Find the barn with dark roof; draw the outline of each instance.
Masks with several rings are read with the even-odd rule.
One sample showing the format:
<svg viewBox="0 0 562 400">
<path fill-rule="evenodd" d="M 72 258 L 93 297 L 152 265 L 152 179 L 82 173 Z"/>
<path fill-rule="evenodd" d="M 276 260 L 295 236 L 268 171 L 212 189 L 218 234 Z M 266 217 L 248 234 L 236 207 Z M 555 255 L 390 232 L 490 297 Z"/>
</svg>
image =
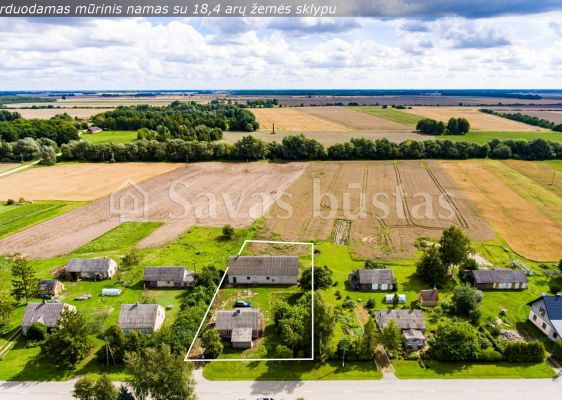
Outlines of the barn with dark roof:
<svg viewBox="0 0 562 400">
<path fill-rule="evenodd" d="M 490 290 L 523 289 L 527 289 L 527 277 L 524 271 L 504 268 L 500 268 L 496 269 L 481 269 L 472 271 L 474 286 L 479 289 L 484 290 Z"/>
<path fill-rule="evenodd" d="M 241 285 L 271 285 L 275 284 L 280 285 L 293 285 L 297 283 L 299 272 L 299 261 L 297 256 L 234 256 L 229 258 L 228 273 L 228 280 L 230 284 Z"/>
<path fill-rule="evenodd" d="M 144 272 L 144 286 L 147 288 L 180 287 L 194 286 L 194 273 L 190 271 L 185 267 L 177 266 L 164 267 L 163 265 L 158 267 L 145 267 Z"/>
</svg>

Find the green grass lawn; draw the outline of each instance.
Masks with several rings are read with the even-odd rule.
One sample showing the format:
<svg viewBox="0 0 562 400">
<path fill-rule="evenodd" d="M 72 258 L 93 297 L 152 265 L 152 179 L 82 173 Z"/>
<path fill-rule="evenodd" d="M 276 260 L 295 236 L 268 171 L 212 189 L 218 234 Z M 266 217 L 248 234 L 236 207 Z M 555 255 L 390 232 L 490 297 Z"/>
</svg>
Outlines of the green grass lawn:
<svg viewBox="0 0 562 400">
<path fill-rule="evenodd" d="M 354 110 L 385 119 L 387 120 L 405 125 L 405 128 L 414 128 L 417 124 L 423 117 L 405 112 L 394 108 L 383 108 L 380 106 L 353 106 L 349 108 L 351 108 Z"/>
<path fill-rule="evenodd" d="M 330 362 L 316 363 L 312 361 L 306 361 L 296 362 L 289 361 L 285 362 L 249 362 L 245 363 L 231 362 L 213 362 L 209 363 L 204 367 L 203 374 L 206 379 L 213 380 L 237 380 L 270 381 L 291 380 L 295 381 L 304 380 L 363 380 L 382 379 L 382 374 L 376 368 L 372 362 L 346 362 L 345 368 L 341 366 L 341 362 L 332 361 Z"/>
<path fill-rule="evenodd" d="M 94 143 L 126 143 L 131 142 L 137 139 L 137 131 L 102 131 L 102 132 L 91 134 L 82 134 L 81 139 Z"/>
<path fill-rule="evenodd" d="M 435 138 L 440 140 L 463 141 L 472 142 L 480 144 L 484 144 L 489 142 L 494 139 L 507 140 L 518 140 L 520 139 L 529 141 L 540 138 L 550 141 L 557 142 L 562 142 L 562 133 L 550 131 L 544 132 L 503 132 L 481 131 L 473 130 L 465 135 L 456 135 L 428 136 L 428 139 Z"/>
<path fill-rule="evenodd" d="M 0 238 L 5 237 L 34 225 L 72 210 L 87 203 L 85 202 L 42 201 L 22 205 L 0 205 Z"/>
<path fill-rule="evenodd" d="M 506 379 L 529 378 L 551 378 L 555 375 L 554 372 L 545 362 L 537 364 L 514 364 L 505 362 L 501 362 L 493 364 L 487 363 L 447 363 L 436 361 L 427 361 L 423 369 L 417 361 L 393 360 L 393 364 L 396 370 L 396 374 L 399 378 L 406 379 Z"/>
</svg>

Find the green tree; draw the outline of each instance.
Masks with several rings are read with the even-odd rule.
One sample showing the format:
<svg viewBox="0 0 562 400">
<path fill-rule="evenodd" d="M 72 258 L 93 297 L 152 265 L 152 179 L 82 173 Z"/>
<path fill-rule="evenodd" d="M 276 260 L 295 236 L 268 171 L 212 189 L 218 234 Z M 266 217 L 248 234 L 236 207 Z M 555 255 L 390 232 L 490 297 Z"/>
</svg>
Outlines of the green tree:
<svg viewBox="0 0 562 400">
<path fill-rule="evenodd" d="M 315 328 L 314 332 L 315 336 L 315 343 L 317 343 L 315 350 L 317 357 L 328 353 L 330 346 L 331 340 L 334 334 L 334 328 L 336 325 L 336 316 L 332 306 L 325 298 L 324 294 L 318 291 L 315 295 L 314 308 Z"/>
<path fill-rule="evenodd" d="M 452 117 L 451 117 L 448 122 L 447 127 L 447 132 L 451 134 L 456 134 L 458 130 L 458 121 L 456 118 Z"/>
<path fill-rule="evenodd" d="M 121 385 L 118 393 L 117 400 L 135 400 L 133 395 L 128 391 L 127 387 L 122 384 Z"/>
<path fill-rule="evenodd" d="M 477 332 L 475 328 L 467 322 L 446 322 L 439 325 L 435 333 L 434 340 L 432 347 L 432 351 L 436 359 L 443 361 L 466 361 L 475 360 L 480 347 Z"/>
<path fill-rule="evenodd" d="M 49 166 L 54 165 L 56 164 L 57 158 L 56 152 L 54 148 L 50 146 L 42 145 L 40 151 L 40 156 L 41 160 L 39 164 Z"/>
<path fill-rule="evenodd" d="M 338 354 L 342 357 L 342 365 L 346 364 L 345 363 L 345 359 L 347 353 L 348 356 L 352 348 L 352 343 L 349 337 L 345 336 L 338 342 L 337 346 L 337 350 Z"/>
<path fill-rule="evenodd" d="M 294 355 L 292 350 L 287 347 L 288 346 L 281 345 L 277 345 L 275 351 L 276 357 L 281 358 L 293 358 Z"/>
<path fill-rule="evenodd" d="M 34 340 L 39 341 L 43 340 L 47 337 L 48 331 L 47 333 L 47 328 L 45 324 L 39 322 L 35 322 L 28 328 L 26 334 L 26 338 L 29 340 Z"/>
<path fill-rule="evenodd" d="M 331 287 L 333 283 L 333 273 L 331 269 L 326 266 L 321 267 L 316 267 L 314 270 L 314 289 L 316 290 L 325 289 Z M 308 291 L 312 290 L 312 268 L 308 268 L 303 271 L 300 280 L 300 286 L 303 291 Z"/>
<path fill-rule="evenodd" d="M 380 341 L 388 352 L 395 353 L 402 351 L 402 334 L 400 329 L 393 320 L 390 320 L 384 328 L 382 329 Z"/>
<path fill-rule="evenodd" d="M 558 264 L 558 268 L 561 273 L 562 273 L 562 259 L 561 259 Z"/>
<path fill-rule="evenodd" d="M 206 358 L 215 358 L 219 357 L 223 350 L 223 344 L 219 334 L 215 329 L 208 329 L 202 336 L 201 340 L 201 344 L 204 349 L 204 354 Z"/>
<path fill-rule="evenodd" d="M 373 318 L 369 318 L 368 322 L 364 325 L 364 333 L 362 339 L 364 343 L 363 347 L 364 347 L 367 352 L 372 356 L 374 355 L 375 351 L 381 340 L 380 335 L 377 328 L 376 323 Z"/>
<path fill-rule="evenodd" d="M 441 256 L 439 250 L 436 246 L 430 246 L 424 253 L 416 266 L 416 273 L 419 278 L 430 285 L 440 287 L 444 284 L 447 278 L 447 269 L 441 260 Z"/>
<path fill-rule="evenodd" d="M 398 294 L 394 294 L 392 302 L 394 308 L 396 308 L 399 304 L 399 298 Z"/>
<path fill-rule="evenodd" d="M 168 346 L 163 345 L 159 348 L 146 348 L 139 352 L 130 352 L 125 355 L 125 363 L 128 371 L 131 376 L 131 380 L 130 385 L 133 391 L 135 397 L 143 399 L 149 397 L 154 400 L 196 400 L 195 385 L 192 375 L 192 365 L 183 361 L 183 356 L 172 354 Z"/>
<path fill-rule="evenodd" d="M 118 392 L 117 388 L 113 384 L 107 375 L 103 374 L 95 383 L 93 387 L 93 391 L 95 400 L 117 400 Z"/>
<path fill-rule="evenodd" d="M 233 227 L 229 224 L 225 224 L 222 229 L 223 237 L 228 238 L 226 239 L 231 240 L 235 235 L 235 231 Z"/>
<path fill-rule="evenodd" d="M 122 363 L 126 349 L 127 345 L 127 340 L 123 331 L 117 324 L 113 324 L 106 330 L 104 334 L 104 338 L 106 345 L 101 350 L 101 354 L 102 362 L 108 364 L 118 363 Z"/>
<path fill-rule="evenodd" d="M 201 271 L 197 273 L 197 279 L 196 277 L 197 284 L 208 287 L 215 286 L 219 284 L 221 279 L 221 272 L 214 266 L 204 266 Z"/>
<path fill-rule="evenodd" d="M 440 240 L 440 249 L 439 249 L 441 260 L 447 268 L 451 268 L 456 265 L 461 265 L 468 259 L 471 251 L 471 244 L 469 238 L 465 236 L 461 229 L 456 226 L 452 226 L 444 231 Z"/>
<path fill-rule="evenodd" d="M 268 155 L 266 143 L 262 140 L 256 138 L 252 136 L 245 136 L 234 144 L 234 148 L 233 155 L 236 159 L 243 160 L 257 160 L 264 159 Z"/>
<path fill-rule="evenodd" d="M 15 311 L 17 304 L 6 292 L 0 292 L 0 334 L 2 334 L 9 323 L 14 311 Z"/>
<path fill-rule="evenodd" d="M 463 316 L 470 316 L 471 313 L 479 308 L 480 295 L 477 289 L 467 284 L 464 284 L 455 288 L 452 300 L 455 308 L 456 313 Z"/>
<path fill-rule="evenodd" d="M 83 376 L 76 381 L 74 388 L 72 393 L 73 397 L 79 400 L 96 400 L 94 394 L 94 388 L 95 382 L 93 379 Z"/>
<path fill-rule="evenodd" d="M 41 346 L 43 352 L 52 360 L 55 365 L 60 365 L 66 367 L 73 367 L 83 359 L 92 346 L 92 342 L 87 322 L 81 313 L 65 308 L 62 312 L 56 328 Z"/>
<path fill-rule="evenodd" d="M 35 272 L 25 257 L 18 256 L 16 257 L 12 266 L 11 273 L 12 278 L 11 282 L 13 287 L 11 291 L 12 296 L 18 301 L 25 299 L 26 303 L 38 286 L 38 281 Z"/>
</svg>

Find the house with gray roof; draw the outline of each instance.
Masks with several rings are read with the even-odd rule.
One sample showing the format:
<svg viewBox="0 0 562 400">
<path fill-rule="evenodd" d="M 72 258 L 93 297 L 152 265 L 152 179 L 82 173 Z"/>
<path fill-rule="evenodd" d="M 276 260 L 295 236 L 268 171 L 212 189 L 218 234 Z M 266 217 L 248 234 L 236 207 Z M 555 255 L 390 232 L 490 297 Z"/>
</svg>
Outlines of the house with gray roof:
<svg viewBox="0 0 562 400">
<path fill-rule="evenodd" d="M 239 285 L 293 285 L 297 283 L 299 272 L 299 264 L 297 256 L 233 256 L 229 258 L 228 271 L 228 280 L 230 284 Z"/>
<path fill-rule="evenodd" d="M 66 268 L 65 275 L 68 280 L 86 279 L 93 280 L 102 280 L 111 279 L 118 269 L 117 263 L 111 258 L 106 257 L 104 258 L 74 258 L 69 260 Z"/>
<path fill-rule="evenodd" d="M 528 288 L 527 277 L 524 271 L 505 268 L 499 268 L 497 269 L 480 269 L 472 271 L 473 281 L 475 287 L 481 290 L 493 290 L 522 289 Z"/>
<path fill-rule="evenodd" d="M 528 319 L 544 333 L 550 341 L 554 341 L 561 340 L 562 334 L 562 297 L 559 295 L 548 295 L 544 294 L 535 300 L 528 303 L 530 307 L 530 311 Z"/>
<path fill-rule="evenodd" d="M 389 310 L 381 310 L 376 312 L 375 318 L 378 328 L 382 331 L 387 324 L 388 324 L 392 319 L 402 332 L 403 336 L 403 342 L 405 346 L 414 349 L 418 349 L 424 346 L 425 342 L 425 338 L 424 333 L 426 329 L 423 312 L 421 310 L 399 309 L 393 309 Z"/>
<path fill-rule="evenodd" d="M 38 287 L 36 291 L 36 295 L 40 297 L 43 296 L 56 296 L 64 290 L 64 284 L 56 279 L 40 279 Z"/>
<path fill-rule="evenodd" d="M 72 305 L 56 301 L 52 302 L 42 303 L 28 303 L 26 309 L 24 317 L 21 326 L 23 335 L 26 335 L 29 327 L 35 323 L 39 323 L 44 324 L 47 328 L 51 329 L 56 327 L 61 316 L 63 310 L 67 309 L 75 312 L 76 308 Z"/>
<path fill-rule="evenodd" d="M 218 332 L 223 340 L 229 340 L 233 348 L 246 349 L 252 347 L 252 341 L 262 335 L 264 327 L 264 322 L 262 313 L 257 309 L 236 309 L 234 310 L 221 310 L 216 313 L 216 317 L 215 328 Z"/>
<path fill-rule="evenodd" d="M 382 291 L 393 290 L 395 287 L 395 281 L 392 269 L 359 269 L 353 271 L 348 277 L 348 281 L 351 288 L 355 290 L 376 291 Z"/>
<path fill-rule="evenodd" d="M 158 330 L 165 320 L 165 311 L 163 307 L 157 304 L 144 304 L 137 303 L 133 304 L 125 304 L 121 305 L 118 324 L 126 334 L 133 330 L 144 333 L 151 333 Z"/>
<path fill-rule="evenodd" d="M 172 266 L 168 267 L 164 266 L 159 266 L 157 267 L 145 267 L 144 272 L 144 284 L 145 288 L 159 288 L 172 287 L 179 288 L 193 286 L 195 282 L 194 272 L 189 271 L 186 267 L 176 266 Z"/>
</svg>

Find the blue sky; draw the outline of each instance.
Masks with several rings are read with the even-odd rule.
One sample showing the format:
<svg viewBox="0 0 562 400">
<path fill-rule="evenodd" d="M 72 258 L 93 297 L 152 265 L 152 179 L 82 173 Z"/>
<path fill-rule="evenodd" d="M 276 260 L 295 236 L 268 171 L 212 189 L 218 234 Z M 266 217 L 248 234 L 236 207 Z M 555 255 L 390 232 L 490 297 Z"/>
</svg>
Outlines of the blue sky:
<svg viewBox="0 0 562 400">
<path fill-rule="evenodd" d="M 250 18 L 168 19 L 146 18 L 98 19 L 42 19 L 0 18 L 0 31 L 3 41 L 0 51 L 0 90 L 141 89 L 316 88 L 562 88 L 562 12 L 559 0 L 466 1 L 391 0 L 367 2 L 370 15 L 393 15 L 385 18 Z M 383 4 L 385 8 L 371 8 Z"/>
</svg>

